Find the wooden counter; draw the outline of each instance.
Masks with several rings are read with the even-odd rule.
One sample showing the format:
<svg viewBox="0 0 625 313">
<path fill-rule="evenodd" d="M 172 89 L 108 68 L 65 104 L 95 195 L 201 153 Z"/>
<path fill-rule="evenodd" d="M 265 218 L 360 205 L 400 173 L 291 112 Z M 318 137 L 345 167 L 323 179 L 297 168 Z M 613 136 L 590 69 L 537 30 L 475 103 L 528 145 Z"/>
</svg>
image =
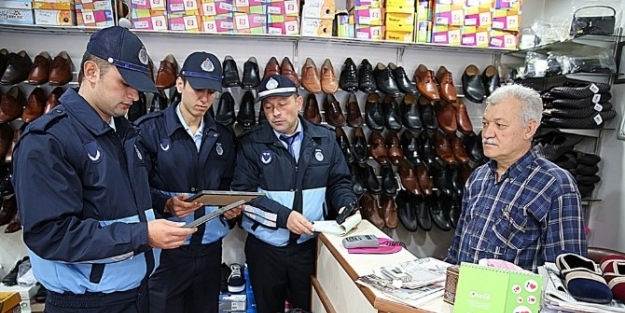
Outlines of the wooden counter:
<svg viewBox="0 0 625 313">
<path fill-rule="evenodd" d="M 419 308 L 415 308 L 395 301 L 385 296 L 377 290 L 359 285 L 355 281 L 358 277 L 374 273 L 373 269 L 386 265 L 394 264 L 417 258 L 405 249 L 395 254 L 379 255 L 349 254 L 341 242 L 343 237 L 326 234 L 320 234 L 318 242 L 316 276 L 312 280 L 312 313 L 332 313 L 336 312 L 345 313 L 378 313 L 382 312 L 403 313 L 452 313 L 454 307 L 444 302 L 442 297 L 431 300 Z M 356 230 L 352 231 L 349 235 L 372 234 L 380 238 L 388 238 L 388 236 L 364 219 Z"/>
</svg>

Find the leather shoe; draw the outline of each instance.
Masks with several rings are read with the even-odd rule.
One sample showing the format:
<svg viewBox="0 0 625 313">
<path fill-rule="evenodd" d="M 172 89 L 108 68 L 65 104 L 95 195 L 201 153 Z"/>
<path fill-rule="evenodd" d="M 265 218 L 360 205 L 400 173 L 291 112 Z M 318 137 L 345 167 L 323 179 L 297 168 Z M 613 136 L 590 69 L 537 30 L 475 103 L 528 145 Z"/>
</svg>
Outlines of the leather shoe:
<svg viewBox="0 0 625 313">
<path fill-rule="evenodd" d="M 461 133 L 465 134 L 469 134 L 473 132 L 473 127 L 469 116 L 465 104 L 458 100 L 454 106 L 456 112 L 457 124 L 457 128 Z"/>
<path fill-rule="evenodd" d="M 434 76 L 432 71 L 428 69 L 424 64 L 420 64 L 415 71 L 413 78 L 417 85 L 417 89 L 421 95 L 433 101 L 439 101 L 440 97 Z"/>
<path fill-rule="evenodd" d="M 338 89 L 338 80 L 333 66 L 330 59 L 326 59 L 323 64 L 321 70 L 321 87 L 323 91 L 327 94 L 335 94 Z"/>
<path fill-rule="evenodd" d="M 243 78 L 242 79 L 241 85 L 243 89 L 252 89 L 257 88 L 260 84 L 261 80 L 259 74 L 259 69 L 256 57 L 250 57 L 244 64 Z"/>
<path fill-rule="evenodd" d="M 430 208 L 432 204 L 434 197 L 426 197 L 425 199 L 411 195 L 410 198 L 412 206 L 416 208 L 417 222 L 420 228 L 426 231 L 430 231 L 432 228 L 432 219 L 430 213 Z"/>
<path fill-rule="evenodd" d="M 280 66 L 276 58 L 272 56 L 265 66 L 263 78 L 268 77 L 275 74 L 280 74 Z M 303 76 L 303 71 L 302 73 L 302 78 Z"/>
<path fill-rule="evenodd" d="M 419 196 L 423 194 L 423 193 L 419 185 L 417 175 L 411 164 L 405 159 L 400 162 L 398 169 L 398 173 L 400 178 L 401 183 L 405 190 L 412 194 Z"/>
<path fill-rule="evenodd" d="M 363 59 L 359 67 L 358 74 L 359 89 L 366 93 L 371 93 L 375 92 L 377 88 L 374 76 L 373 75 L 373 68 L 367 59 Z"/>
<path fill-rule="evenodd" d="M 357 69 L 356 65 L 351 58 L 348 57 L 343 64 L 339 80 L 339 87 L 343 90 L 350 92 L 355 92 L 358 88 L 358 76 Z"/>
<path fill-rule="evenodd" d="M 386 195 L 382 195 L 380 203 L 381 205 L 381 210 L 383 218 L 385 222 L 385 226 L 389 228 L 389 229 L 393 229 L 397 228 L 398 223 L 397 208 L 396 204 L 392 196 Z"/>
<path fill-rule="evenodd" d="M 32 61 L 28 55 L 23 49 L 19 53 L 9 53 L 7 60 L 7 64 L 5 69 L 0 79 L 0 83 L 13 85 L 28 79 L 29 71 L 32 65 Z"/>
<path fill-rule="evenodd" d="M 363 217 L 368 220 L 374 225 L 378 228 L 382 229 L 385 225 L 385 220 L 379 215 L 380 209 L 378 202 L 373 195 L 366 192 L 360 201 Z"/>
<path fill-rule="evenodd" d="M 385 94 L 392 97 L 396 97 L 400 96 L 399 90 L 391 69 L 387 67 L 382 63 L 378 63 L 373 72 L 373 76 L 374 76 L 377 88 L 379 90 Z"/>
<path fill-rule="evenodd" d="M 38 87 L 32 91 L 27 100 L 25 109 L 23 111 L 22 116 L 21 114 L 22 119 L 25 123 L 29 123 L 33 121 L 37 118 L 43 115 L 44 108 L 46 103 L 46 97 L 45 93 L 43 89 Z"/>
<path fill-rule="evenodd" d="M 335 127 L 336 140 L 341 150 L 342 151 L 346 161 L 348 164 L 354 162 L 354 158 L 351 150 L 351 145 L 346 134 L 341 127 Z"/>
<path fill-rule="evenodd" d="M 400 190 L 395 199 L 399 220 L 406 230 L 413 232 L 415 232 L 418 230 L 418 226 L 416 212 L 416 208 L 412 206 L 410 200 L 409 195 L 406 191 Z"/>
<path fill-rule="evenodd" d="M 432 141 L 428 132 L 429 131 L 423 130 L 419 136 L 419 140 L 421 144 L 422 160 L 424 161 L 428 168 L 432 166 L 434 164 L 435 160 L 435 151 L 433 147 Z"/>
<path fill-rule="evenodd" d="M 156 75 L 156 87 L 160 89 L 164 89 L 169 88 L 175 85 L 176 79 L 178 74 L 179 68 L 175 58 L 173 54 L 168 54 L 160 63 L 160 65 Z"/>
<path fill-rule="evenodd" d="M 485 96 L 490 96 L 496 89 L 500 87 L 501 83 L 500 82 L 500 77 L 498 72 L 495 66 L 490 65 L 485 68 L 482 74 L 482 79 L 485 89 Z"/>
<path fill-rule="evenodd" d="M 585 98 L 591 98 L 597 93 L 606 93 L 610 92 L 610 85 L 603 83 L 593 83 L 591 84 L 587 84 L 583 86 L 578 87 L 560 86 L 551 88 L 549 91 L 551 95 L 557 98 L 582 99 Z M 592 89 L 597 88 L 596 92 Z"/>
<path fill-rule="evenodd" d="M 398 165 L 401 160 L 403 159 L 404 155 L 401 147 L 400 140 L 396 132 L 390 130 L 387 134 L 385 142 L 389 159 L 393 165 Z"/>
<path fill-rule="evenodd" d="M 0 123 L 7 123 L 12 121 L 21 116 L 23 112 L 23 106 L 25 102 L 24 96 L 18 86 L 13 86 L 7 93 L 3 94 L 0 98 Z"/>
<path fill-rule="evenodd" d="M 72 80 L 73 76 L 73 64 L 70 57 L 66 51 L 61 51 L 53 60 L 50 67 L 49 78 L 49 83 L 52 85 L 64 85 L 68 83 Z"/>
<path fill-rule="evenodd" d="M 34 298 L 37 303 L 44 303 L 46 302 L 47 294 L 47 290 L 43 285 L 39 285 L 39 288 Z"/>
<path fill-rule="evenodd" d="M 346 121 L 341 109 L 340 104 L 336 99 L 332 93 L 327 93 L 324 101 L 324 105 L 325 121 L 330 125 L 336 127 L 341 127 L 346 125 Z"/>
<path fill-rule="evenodd" d="M 430 212 L 431 218 L 433 222 L 439 229 L 443 231 L 447 231 L 451 230 L 451 224 L 448 218 L 446 213 L 446 209 L 443 205 L 443 201 L 438 196 L 438 201 L 431 201 L 430 206 Z"/>
<path fill-rule="evenodd" d="M 237 65 L 235 61 L 232 56 L 229 55 L 224 58 L 223 64 L 223 75 L 222 86 L 227 88 L 228 87 L 234 87 L 241 86 L 241 82 L 240 79 Z"/>
<path fill-rule="evenodd" d="M 397 192 L 399 187 L 397 179 L 395 174 L 392 169 L 391 165 L 384 165 L 380 167 L 381 182 L 383 193 L 386 195 L 394 196 Z"/>
<path fill-rule="evenodd" d="M 382 108 L 384 115 L 384 120 L 386 128 L 392 131 L 399 132 L 402 128 L 402 121 L 399 110 L 399 106 L 395 99 L 389 95 L 386 95 L 383 100 Z"/>
<path fill-rule="evenodd" d="M 44 110 L 44 114 L 48 113 L 51 110 L 59 104 L 59 98 L 63 95 L 64 91 L 62 87 L 56 87 L 48 96 Z"/>
<path fill-rule="evenodd" d="M 484 154 L 481 133 L 480 131 L 480 135 L 476 135 L 473 131 L 472 133 L 464 135 L 462 139 L 464 145 L 469 156 L 470 160 L 478 164 L 482 164 L 487 160 Z"/>
<path fill-rule="evenodd" d="M 21 128 L 14 129 L 13 136 L 9 150 L 7 150 L 5 157 L 5 163 L 11 163 L 12 161 L 12 154 L 15 147 L 22 133 L 23 129 L 23 127 Z M 5 193 L 7 189 L 2 189 L 6 186 L 10 186 L 12 188 L 11 184 L 3 186 L 0 183 L 0 197 L 4 191 Z"/>
<path fill-rule="evenodd" d="M 14 214 L 12 219 L 5 229 L 4 232 L 5 233 L 13 233 L 18 231 L 22 229 L 22 227 L 19 216 L 19 211 L 15 211 L 17 212 Z"/>
<path fill-rule="evenodd" d="M 321 81 L 318 70 L 314 62 L 311 58 L 307 58 L 302 68 L 301 73 L 301 85 L 310 93 L 319 93 L 322 89 L 321 85 Z"/>
<path fill-rule="evenodd" d="M 421 115 L 416 97 L 412 95 L 408 94 L 403 97 L 401 104 L 401 111 L 403 124 L 409 129 L 415 131 L 421 131 L 423 127 L 423 124 L 421 119 Z"/>
<path fill-rule="evenodd" d="M 457 95 L 455 87 L 453 81 L 452 74 L 442 65 L 437 72 L 436 77 L 439 84 L 439 93 L 441 98 L 449 102 L 453 102 L 457 100 Z"/>
<path fill-rule="evenodd" d="M 306 99 L 306 104 L 304 110 L 304 118 L 309 121 L 315 124 L 320 124 L 322 120 L 322 118 L 320 114 L 318 103 L 315 94 L 311 93 L 309 93 Z M 262 107 L 261 105 L 261 109 L 262 111 Z"/>
<path fill-rule="evenodd" d="M 384 123 L 385 119 L 380 107 L 381 105 L 381 99 L 377 93 L 370 93 L 367 97 L 365 107 L 365 123 L 370 129 L 378 131 L 383 131 L 384 127 Z"/>
<path fill-rule="evenodd" d="M 375 160 L 380 164 L 384 165 L 389 163 L 388 152 L 384 142 L 385 140 L 381 133 L 377 131 L 372 131 L 369 137 L 368 141 L 369 149 L 369 153 L 373 158 Z"/>
<path fill-rule="evenodd" d="M 440 132 L 436 131 L 433 138 L 436 154 L 440 158 L 448 164 L 455 165 L 456 161 L 454 156 L 453 151 L 448 139 Z"/>
<path fill-rule="evenodd" d="M 361 167 L 356 163 L 352 163 L 350 166 L 351 179 L 353 188 L 353 192 L 358 196 L 361 196 L 365 191 L 365 187 L 363 181 L 361 171 L 362 173 Z"/>
<path fill-rule="evenodd" d="M 242 125 L 244 130 L 252 129 L 250 128 L 255 125 L 255 116 L 254 105 L 255 101 L 254 94 L 249 90 L 244 93 L 242 98 L 236 120 L 238 124 Z"/>
<path fill-rule="evenodd" d="M 147 103 L 146 96 L 144 92 L 139 92 L 139 100 L 133 102 L 128 111 L 127 116 L 128 120 L 132 122 L 136 121 L 139 118 L 147 113 Z"/>
<path fill-rule="evenodd" d="M 453 192 L 451 182 L 451 175 L 446 167 L 439 161 L 435 161 L 434 166 L 430 167 L 430 173 L 433 179 L 433 183 L 439 191 L 448 196 L 452 196 Z"/>
<path fill-rule="evenodd" d="M 372 166 L 365 163 L 361 167 L 361 172 L 363 180 L 364 185 L 368 192 L 374 195 L 378 195 L 382 194 L 383 190 L 382 189 L 379 181 Z"/>
<path fill-rule="evenodd" d="M 356 97 L 354 93 L 350 93 L 348 99 L 346 108 L 347 114 L 347 125 L 354 128 L 362 126 L 363 122 L 363 118 Z"/>
<path fill-rule="evenodd" d="M 465 148 L 462 143 L 462 142 L 459 137 L 457 137 L 455 133 L 453 134 L 448 134 L 447 138 L 448 137 L 450 145 L 451 145 L 453 154 L 456 160 L 461 163 L 468 163 L 469 161 L 469 157 L 466 152 Z"/>
<path fill-rule="evenodd" d="M 469 99 L 471 102 L 478 103 L 482 103 L 484 99 L 486 92 L 483 82 L 478 69 L 476 66 L 471 64 L 465 70 L 462 76 L 462 86 L 465 98 Z"/>
<path fill-rule="evenodd" d="M 452 197 L 448 197 L 444 195 L 440 195 L 438 200 L 442 199 L 443 201 L 443 206 L 446 210 L 449 220 L 450 223 L 453 228 L 456 228 L 460 217 L 461 210 L 458 204 L 454 198 Z"/>
<path fill-rule="evenodd" d="M 413 166 L 417 176 L 417 180 L 419 184 L 419 186 L 424 195 L 427 196 L 431 195 L 433 191 L 433 183 L 429 173 L 428 173 L 427 169 L 424 164 L 417 164 Z"/>
<path fill-rule="evenodd" d="M 356 162 L 361 163 L 365 163 L 368 159 L 368 155 L 367 140 L 364 134 L 362 127 L 358 127 L 354 130 L 351 142 L 352 144 L 354 158 Z"/>
<path fill-rule="evenodd" d="M 439 128 L 437 117 L 433 106 L 431 103 L 431 101 L 424 96 L 418 98 L 418 102 L 421 114 L 421 118 L 423 126 L 427 129 L 431 130 L 435 130 Z"/>
<path fill-rule="evenodd" d="M 300 82 L 297 74 L 289 58 L 288 57 L 284 57 L 280 66 L 280 74 L 287 77 L 288 78 L 298 87 L 300 86 Z"/>
<path fill-rule="evenodd" d="M 388 66 L 392 73 L 399 91 L 407 95 L 415 95 L 418 93 L 414 85 L 412 84 L 403 67 L 394 65 L 391 61 Z"/>
<path fill-rule="evenodd" d="M 403 154 L 406 158 L 408 160 L 414 165 L 424 163 L 421 159 L 420 144 L 417 138 L 409 131 L 404 131 L 401 136 L 400 142 L 403 150 Z"/>
<path fill-rule="evenodd" d="M 457 129 L 457 118 L 456 111 L 453 106 L 453 105 L 446 101 L 441 99 L 435 106 L 437 119 L 440 129 L 449 134 L 456 133 Z"/>
<path fill-rule="evenodd" d="M 215 121 L 227 127 L 231 125 L 235 122 L 235 118 L 234 105 L 235 102 L 230 92 L 224 92 L 221 96 L 219 102 L 218 107 L 216 112 Z"/>
<path fill-rule="evenodd" d="M 30 69 L 28 79 L 28 83 L 36 85 L 40 85 L 44 84 L 48 82 L 50 69 L 52 60 L 48 52 L 44 51 L 35 57 L 34 61 Z"/>
</svg>

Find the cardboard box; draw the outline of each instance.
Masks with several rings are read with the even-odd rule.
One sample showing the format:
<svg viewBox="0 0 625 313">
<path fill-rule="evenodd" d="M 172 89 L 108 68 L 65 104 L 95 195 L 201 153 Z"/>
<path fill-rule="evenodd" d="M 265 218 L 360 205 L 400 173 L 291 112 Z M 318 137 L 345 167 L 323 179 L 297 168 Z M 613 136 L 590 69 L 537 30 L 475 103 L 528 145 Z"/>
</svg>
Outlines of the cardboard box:
<svg viewBox="0 0 625 313">
<path fill-rule="evenodd" d="M 219 296 L 219 312 L 229 313 L 236 312 L 246 312 L 246 293 L 238 294 L 225 293 L 221 292 Z"/>
<path fill-rule="evenodd" d="M 368 8 L 380 8 L 384 7 L 385 3 L 384 0 L 348 0 L 347 7 L 348 10 L 356 9 L 361 8 L 361 9 Z"/>
<path fill-rule="evenodd" d="M 414 13 L 409 14 L 403 13 L 386 13 L 386 17 L 385 21 L 386 31 L 393 31 L 406 32 L 413 33 L 415 24 Z"/>
<path fill-rule="evenodd" d="M 32 5 L 34 10 L 35 24 L 40 25 L 72 26 L 76 25 L 76 19 L 74 5 L 70 3 L 56 3 L 33 1 Z"/>
<path fill-rule="evenodd" d="M 357 24 L 355 26 L 355 34 L 356 38 L 363 39 L 380 40 L 384 38 L 384 30 L 385 32 L 384 26 L 361 25 Z"/>
<path fill-rule="evenodd" d="M 455 301 L 456 291 L 459 275 L 460 265 L 455 265 L 447 268 L 446 273 L 446 277 L 444 293 L 444 301 L 453 305 Z"/>
<path fill-rule="evenodd" d="M 234 12 L 235 8 L 233 4 L 232 0 L 222 1 L 208 1 L 204 0 L 200 5 L 200 15 L 205 16 L 215 16 L 219 15 L 230 14 Z"/>
<path fill-rule="evenodd" d="M 415 30 L 415 42 L 420 43 L 429 43 L 431 39 L 431 32 L 432 22 L 422 21 L 416 21 Z"/>
<path fill-rule="evenodd" d="M 198 15 L 199 15 L 199 5 L 198 0 L 167 0 L 167 12 L 170 14 Z"/>
<path fill-rule="evenodd" d="M 326 19 L 318 19 L 303 17 L 301 24 L 301 35 L 304 36 L 329 37 L 333 36 L 332 35 L 333 27 L 333 21 Z"/>
<path fill-rule="evenodd" d="M 166 11 L 166 5 L 165 0 L 131 0 L 130 5 L 131 3 L 131 9 L 146 9 L 153 10 Z"/>
<path fill-rule="evenodd" d="M 267 14 L 266 8 L 264 0 L 234 0 L 234 11 L 244 13 L 263 14 Z"/>
<path fill-rule="evenodd" d="M 390 31 L 389 32 L 388 28 L 385 34 L 385 40 L 393 41 L 406 42 L 414 42 L 414 32 L 391 31 Z"/>
<path fill-rule="evenodd" d="M 352 38 L 355 36 L 354 31 L 354 27 L 353 23 L 350 23 L 350 17 L 347 11 L 341 10 L 343 11 L 337 12 L 335 19 L 336 19 L 336 24 L 335 22 L 336 29 L 333 30 L 337 37 L 346 38 Z"/>
<path fill-rule="evenodd" d="M 403 13 L 416 13 L 415 0 L 386 0 L 385 10 L 386 12 Z"/>
<path fill-rule="evenodd" d="M 519 42 L 519 38 L 518 33 L 498 30 L 491 29 L 489 33 L 489 47 L 493 48 L 508 49 L 517 49 L 518 44 Z"/>
<path fill-rule="evenodd" d="M 521 15 L 519 11 L 511 10 L 494 10 L 492 14 L 492 28 L 495 29 L 511 31 L 518 31 L 520 23 Z"/>
<path fill-rule="evenodd" d="M 299 8 L 298 1 L 294 0 L 285 0 L 285 1 L 265 3 L 266 9 L 267 14 L 276 15 L 296 16 L 295 17 L 299 16 Z"/>
<path fill-rule="evenodd" d="M 462 46 L 487 48 L 489 41 L 489 29 L 484 27 L 485 28 L 480 28 L 473 26 L 463 26 L 461 29 L 461 37 L 462 35 L 461 44 Z"/>
<path fill-rule="evenodd" d="M 0 293 L 18 293 L 20 300 L 19 307 L 20 309 L 16 312 L 27 313 L 31 313 L 31 303 L 34 298 L 38 288 L 36 284 L 29 286 L 23 286 L 19 285 L 11 286 L 5 286 L 4 284 L 0 284 Z"/>
<path fill-rule="evenodd" d="M 203 31 L 207 33 L 234 33 L 234 24 L 233 17 L 232 13 L 228 14 L 224 14 L 215 16 L 201 16 Z"/>
<path fill-rule="evenodd" d="M 312 18 L 317 19 L 334 19 L 336 11 L 335 0 L 309 0 L 304 3 L 302 11 L 302 17 Z"/>
<path fill-rule="evenodd" d="M 83 4 L 79 5 L 76 5 L 76 25 L 80 27 L 89 27 L 102 28 L 112 26 L 114 25 L 112 9 L 99 10 L 88 9 L 84 9 Z M 110 2 L 106 1 L 95 1 L 98 3 L 106 3 L 110 5 Z"/>
<path fill-rule="evenodd" d="M 493 8 L 496 9 L 509 9 L 519 11 L 522 9 L 523 0 L 494 0 L 493 4 Z"/>
<path fill-rule="evenodd" d="M 461 42 L 461 31 L 460 27 L 453 26 L 439 25 L 433 25 L 431 40 L 432 43 L 443 44 L 451 46 L 460 46 Z"/>
<path fill-rule="evenodd" d="M 267 34 L 280 35 L 299 35 L 299 18 L 294 16 L 275 15 L 267 14 Z"/>
<path fill-rule="evenodd" d="M 132 20 L 133 28 L 138 29 L 148 30 L 161 31 L 166 31 L 168 28 L 167 17 L 163 15 L 159 16 L 153 16 L 133 18 Z"/>
<path fill-rule="evenodd" d="M 354 20 L 355 24 L 363 25 L 380 26 L 384 25 L 384 12 L 385 12 L 383 8 L 370 8 L 366 9 L 359 9 L 355 10 L 354 15 Z"/>
<path fill-rule="evenodd" d="M 234 24 L 234 28 L 239 34 L 243 30 L 250 30 L 250 33 L 258 34 L 262 34 L 266 33 L 267 21 L 267 15 L 256 14 L 240 13 L 235 13 L 233 18 Z"/>
<path fill-rule="evenodd" d="M 434 20 L 435 24 L 439 25 L 460 26 L 464 25 L 464 7 L 461 5 L 448 5 L 438 4 L 434 6 Z"/>
<path fill-rule="evenodd" d="M 21 298 L 19 292 L 0 292 L 0 313 L 20 313 L 20 306 Z"/>
<path fill-rule="evenodd" d="M 32 4 L 30 0 L 19 0 L 17 1 L 0 1 L 0 23 L 7 24 L 34 24 L 34 16 L 32 8 Z"/>
<path fill-rule="evenodd" d="M 199 15 L 174 14 L 168 14 L 168 29 L 172 31 L 180 31 L 194 33 L 198 33 L 202 31 L 202 26 L 201 19 Z"/>
</svg>

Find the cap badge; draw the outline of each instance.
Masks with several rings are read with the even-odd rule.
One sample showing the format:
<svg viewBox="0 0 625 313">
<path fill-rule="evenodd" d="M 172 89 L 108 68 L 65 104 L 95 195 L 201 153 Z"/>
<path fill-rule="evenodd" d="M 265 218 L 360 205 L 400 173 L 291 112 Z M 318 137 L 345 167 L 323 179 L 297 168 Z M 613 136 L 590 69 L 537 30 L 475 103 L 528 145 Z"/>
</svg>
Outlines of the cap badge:
<svg viewBox="0 0 625 313">
<path fill-rule="evenodd" d="M 266 89 L 269 90 L 276 89 L 279 85 L 278 81 L 273 78 L 271 78 L 266 84 Z"/>
<path fill-rule="evenodd" d="M 205 72 L 210 72 L 214 71 L 215 68 L 214 65 L 209 58 L 206 58 L 201 64 L 200 66 L 202 70 L 207 71 Z"/>
<path fill-rule="evenodd" d="M 222 146 L 221 143 L 216 143 L 216 149 L 215 149 L 217 153 L 219 156 L 223 155 L 224 151 Z"/>
<path fill-rule="evenodd" d="M 142 46 L 138 54 L 138 58 L 141 63 L 145 65 L 148 65 L 149 57 L 146 49 L 145 46 Z"/>
</svg>

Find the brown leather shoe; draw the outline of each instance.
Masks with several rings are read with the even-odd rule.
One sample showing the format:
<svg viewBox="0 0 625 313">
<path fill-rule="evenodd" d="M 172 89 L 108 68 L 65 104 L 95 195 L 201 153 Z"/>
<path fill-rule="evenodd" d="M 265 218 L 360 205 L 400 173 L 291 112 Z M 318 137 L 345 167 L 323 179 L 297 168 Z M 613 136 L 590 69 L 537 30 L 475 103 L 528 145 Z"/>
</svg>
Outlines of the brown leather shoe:
<svg viewBox="0 0 625 313">
<path fill-rule="evenodd" d="M 460 181 L 463 186 L 467 181 L 471 174 L 473 170 L 468 163 L 462 163 L 459 168 Z"/>
<path fill-rule="evenodd" d="M 32 65 L 32 61 L 27 53 L 22 49 L 19 53 L 9 53 L 7 59 L 7 63 L 6 68 L 3 73 L 0 79 L 0 83 L 13 85 L 28 79 L 29 71 Z"/>
<path fill-rule="evenodd" d="M 321 86 L 321 82 L 318 70 L 314 62 L 311 58 L 307 58 L 302 68 L 301 73 L 301 84 L 308 92 L 313 93 L 318 93 L 322 90 Z"/>
<path fill-rule="evenodd" d="M 469 116 L 467 111 L 466 104 L 462 103 L 460 99 L 458 99 L 455 105 L 456 114 L 457 120 L 457 127 L 460 132 L 464 134 L 469 134 L 473 132 L 473 127 Z"/>
<path fill-rule="evenodd" d="M 33 121 L 44 113 L 44 106 L 45 108 L 47 98 L 43 89 L 39 87 L 33 90 L 27 99 L 26 106 L 21 116 L 24 122 L 29 123 Z"/>
<path fill-rule="evenodd" d="M 413 194 L 418 196 L 423 193 L 419 185 L 417 175 L 410 163 L 404 158 L 399 164 L 398 171 L 400 178 L 401 183 L 405 190 Z"/>
<path fill-rule="evenodd" d="M 398 223 L 397 206 L 394 200 L 393 196 L 385 195 L 381 195 L 381 210 L 382 214 L 386 227 L 393 229 L 397 228 Z"/>
<path fill-rule="evenodd" d="M 45 104 L 44 110 L 44 114 L 48 113 L 50 111 L 59 104 L 59 98 L 63 95 L 64 91 L 62 87 L 56 87 L 48 96 L 48 97 Z"/>
<path fill-rule="evenodd" d="M 381 133 L 377 131 L 372 131 L 368 139 L 369 150 L 369 154 L 380 164 L 385 165 L 389 163 L 388 154 L 387 149 L 385 145 L 385 140 Z"/>
<path fill-rule="evenodd" d="M 64 85 L 72 81 L 73 75 L 73 64 L 71 59 L 66 51 L 61 51 L 53 60 L 50 67 L 49 82 L 52 85 Z"/>
<path fill-rule="evenodd" d="M 4 233 L 13 233 L 18 231 L 22 229 L 21 223 L 19 217 L 19 213 L 17 209 L 17 204 L 15 203 L 16 210 L 15 213 L 12 218 L 10 223 L 8 224 L 6 230 L 5 228 Z M 14 198 L 16 197 L 11 197 Z"/>
<path fill-rule="evenodd" d="M 362 126 L 363 122 L 363 117 L 357 101 L 356 97 L 354 93 L 350 93 L 347 104 L 346 108 L 347 114 L 347 122 L 348 126 L 356 128 Z"/>
<path fill-rule="evenodd" d="M 452 104 L 442 99 L 435 105 L 437 120 L 440 128 L 447 133 L 455 133 L 457 130 L 457 120 L 456 111 Z"/>
<path fill-rule="evenodd" d="M 345 126 L 346 121 L 341 109 L 340 104 L 336 99 L 333 94 L 327 94 L 324 101 L 323 106 L 324 104 L 325 121 L 331 126 L 340 127 Z"/>
<path fill-rule="evenodd" d="M 323 64 L 321 70 L 321 86 L 323 91 L 327 94 L 332 94 L 337 92 L 339 86 L 338 83 L 338 79 L 335 73 L 335 71 L 330 59 L 326 59 Z"/>
<path fill-rule="evenodd" d="M 9 148 L 6 153 L 5 158 L 5 163 L 11 163 L 12 159 L 12 153 L 22 133 L 22 128 L 18 128 L 13 131 L 13 136 L 10 147 Z"/>
<path fill-rule="evenodd" d="M 440 97 L 436 83 L 432 71 L 428 69 L 424 64 L 420 64 L 415 71 L 413 79 L 417 82 L 417 88 L 420 94 L 424 96 L 433 101 L 439 101 Z"/>
<path fill-rule="evenodd" d="M 17 86 L 13 86 L 8 92 L 0 97 L 0 123 L 5 123 L 10 122 L 21 116 L 23 111 L 23 106 L 25 102 L 25 98 L 21 91 Z"/>
<path fill-rule="evenodd" d="M 4 159 L 5 158 L 7 153 L 10 148 L 12 142 L 13 132 L 13 128 L 9 125 L 11 124 L 0 124 L 0 159 Z"/>
<path fill-rule="evenodd" d="M 16 213 L 17 206 L 15 204 L 15 196 L 12 196 L 11 198 L 5 199 L 3 203 L 2 208 L 0 208 L 0 226 L 3 226 L 9 224 L 13 218 Z"/>
<path fill-rule="evenodd" d="M 385 222 L 379 214 L 380 209 L 378 202 L 372 194 L 365 192 L 360 202 L 362 209 L 362 213 L 364 218 L 368 220 L 374 225 L 378 228 L 382 228 L 385 226 Z"/>
<path fill-rule="evenodd" d="M 447 138 L 443 134 L 436 130 L 433 137 L 433 143 L 435 146 L 436 155 L 448 164 L 452 164 L 452 165 L 456 163 L 452 148 Z"/>
<path fill-rule="evenodd" d="M 309 93 L 306 99 L 306 103 L 304 109 L 304 114 L 303 114 L 305 119 L 315 124 L 320 124 L 322 120 L 322 118 L 320 114 L 318 103 L 315 94 L 311 93 Z"/>
<path fill-rule="evenodd" d="M 450 102 L 457 100 L 457 95 L 455 87 L 453 81 L 452 74 L 442 65 L 437 72 L 436 76 L 439 86 L 439 91 L 440 97 Z"/>
<path fill-rule="evenodd" d="M 179 68 L 177 63 L 173 54 L 168 54 L 160 63 L 159 68 L 157 72 L 156 82 L 155 84 L 157 88 L 163 89 L 168 88 L 174 86 L 178 74 Z"/>
<path fill-rule="evenodd" d="M 461 163 L 468 163 L 469 161 L 469 157 L 462 143 L 461 139 L 454 134 L 448 134 L 448 138 L 451 146 L 452 148 L 453 154 L 456 160 Z"/>
<path fill-rule="evenodd" d="M 414 169 L 416 173 L 418 183 L 421 190 L 425 196 L 428 196 L 432 195 L 433 191 L 433 183 L 431 178 L 427 169 L 423 163 L 419 164 L 416 164 L 414 168 Z"/>
<path fill-rule="evenodd" d="M 390 160 L 393 165 L 398 165 L 404 156 L 403 151 L 401 147 L 400 140 L 396 132 L 389 131 L 386 137 L 385 144 L 387 149 L 387 153 Z"/>
<path fill-rule="evenodd" d="M 35 58 L 30 70 L 28 79 L 28 83 L 36 85 L 40 85 L 44 84 L 48 82 L 50 69 L 52 60 L 48 52 L 44 51 L 35 57 Z"/>
<path fill-rule="evenodd" d="M 280 74 L 281 70 L 280 66 L 276 58 L 272 56 L 265 66 L 263 78 L 268 77 L 275 74 Z"/>
<path fill-rule="evenodd" d="M 280 66 L 280 74 L 285 76 L 295 83 L 295 84 L 298 88 L 300 86 L 300 82 L 297 74 L 289 58 L 285 57 L 282 61 L 281 65 Z"/>
</svg>

